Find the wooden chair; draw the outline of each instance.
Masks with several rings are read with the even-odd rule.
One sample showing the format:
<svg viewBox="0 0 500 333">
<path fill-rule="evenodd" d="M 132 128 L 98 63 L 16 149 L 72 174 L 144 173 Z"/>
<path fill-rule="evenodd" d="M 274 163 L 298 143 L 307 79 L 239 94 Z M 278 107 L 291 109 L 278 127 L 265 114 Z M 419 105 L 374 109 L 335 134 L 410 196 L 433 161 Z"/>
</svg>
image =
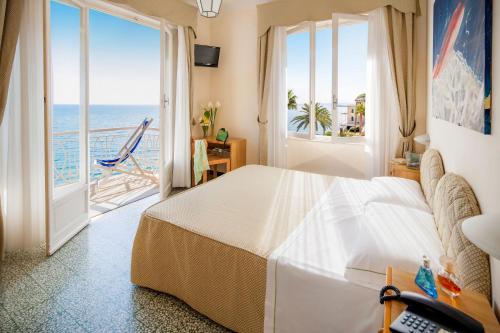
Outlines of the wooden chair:
<svg viewBox="0 0 500 333">
<path fill-rule="evenodd" d="M 226 157 L 218 156 L 209 152 L 206 140 L 204 140 L 207 148 L 207 155 L 208 161 L 210 168 L 213 173 L 213 178 L 217 178 L 218 166 L 221 165 L 226 165 L 226 172 L 230 172 L 230 157 Z M 191 159 L 192 187 L 196 186 L 194 178 L 194 139 L 191 140 L 191 145 L 192 159 Z M 204 183 L 208 181 L 208 172 L 204 170 L 201 182 Z"/>
</svg>

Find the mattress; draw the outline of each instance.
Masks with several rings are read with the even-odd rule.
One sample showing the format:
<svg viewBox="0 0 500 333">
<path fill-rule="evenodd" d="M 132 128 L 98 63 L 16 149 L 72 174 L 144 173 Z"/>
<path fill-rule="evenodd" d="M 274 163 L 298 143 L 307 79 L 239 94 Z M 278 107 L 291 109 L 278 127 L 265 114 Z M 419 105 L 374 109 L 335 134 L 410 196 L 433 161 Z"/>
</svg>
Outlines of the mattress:
<svg viewBox="0 0 500 333">
<path fill-rule="evenodd" d="M 267 268 L 269 256 L 287 240 L 328 192 L 336 178 L 295 171 L 253 165 L 240 168 L 213 181 L 176 195 L 147 209 L 142 216 L 133 245 L 131 275 L 132 283 L 171 294 L 181 299 L 198 311 L 226 327 L 239 332 L 262 332 L 264 325 Z"/>
<path fill-rule="evenodd" d="M 336 332 L 369 333 L 376 332 L 382 327 L 383 307 L 379 302 L 379 289 L 385 285 L 385 270 L 387 266 L 406 267 L 408 272 L 417 272 L 423 253 L 437 261 L 443 250 L 433 223 L 432 215 L 426 211 L 414 209 L 401 204 L 372 201 L 376 190 L 372 182 L 338 177 L 319 203 L 309 212 L 304 221 L 268 259 L 266 301 L 265 332 Z"/>
</svg>

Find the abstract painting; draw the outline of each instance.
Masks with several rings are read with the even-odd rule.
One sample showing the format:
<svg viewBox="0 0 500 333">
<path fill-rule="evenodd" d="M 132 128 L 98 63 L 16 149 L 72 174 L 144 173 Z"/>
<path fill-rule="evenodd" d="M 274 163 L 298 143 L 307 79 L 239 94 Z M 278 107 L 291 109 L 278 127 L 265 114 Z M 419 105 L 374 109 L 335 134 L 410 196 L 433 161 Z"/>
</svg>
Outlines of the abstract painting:
<svg viewBox="0 0 500 333">
<path fill-rule="evenodd" d="M 434 117 L 487 134 L 491 134 L 491 81 L 492 35 L 492 0 L 435 0 L 434 5 L 433 38 L 432 104 L 432 113 Z"/>
</svg>

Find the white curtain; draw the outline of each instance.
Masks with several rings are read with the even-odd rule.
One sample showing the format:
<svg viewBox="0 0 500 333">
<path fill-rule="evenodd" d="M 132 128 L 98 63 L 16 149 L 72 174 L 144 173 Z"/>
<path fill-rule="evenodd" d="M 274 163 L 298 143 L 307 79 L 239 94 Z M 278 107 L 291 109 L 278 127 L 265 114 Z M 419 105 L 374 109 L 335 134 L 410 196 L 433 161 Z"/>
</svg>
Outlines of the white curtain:
<svg viewBox="0 0 500 333">
<path fill-rule="evenodd" d="M 398 121 L 397 91 L 391 76 L 391 68 L 389 58 L 389 48 L 387 28 L 386 22 L 387 18 L 384 13 L 384 9 L 380 8 L 369 13 L 368 52 L 368 76 L 366 110 L 366 122 L 365 126 L 368 157 L 368 165 L 367 176 L 371 177 L 388 175 L 389 162 L 395 155 L 397 150 L 399 139 Z"/>
<path fill-rule="evenodd" d="M 176 96 L 174 113 L 173 158 L 173 172 L 172 187 L 191 187 L 191 145 L 190 122 L 190 100 L 188 51 L 186 47 L 188 44 L 186 39 L 188 38 L 183 27 L 178 27 L 177 32 L 177 57 L 175 95 Z"/>
<path fill-rule="evenodd" d="M 1 206 L 4 219 L 4 227 L 5 247 L 6 251 L 21 249 L 29 249 L 40 245 L 45 239 L 45 193 L 44 170 L 44 114 L 43 91 L 43 1 L 29 0 L 26 4 L 22 19 L 19 39 L 13 66 L 7 100 L 5 117 L 0 129 L 0 176 Z"/>
<path fill-rule="evenodd" d="M 273 41 L 272 50 L 272 56 L 270 64 L 269 90 L 268 94 L 267 107 L 268 113 L 267 117 L 268 121 L 268 159 L 267 164 L 274 167 L 287 168 L 287 100 L 286 79 L 287 43 L 286 27 L 276 27 L 273 30 L 274 36 L 269 39 Z"/>
</svg>

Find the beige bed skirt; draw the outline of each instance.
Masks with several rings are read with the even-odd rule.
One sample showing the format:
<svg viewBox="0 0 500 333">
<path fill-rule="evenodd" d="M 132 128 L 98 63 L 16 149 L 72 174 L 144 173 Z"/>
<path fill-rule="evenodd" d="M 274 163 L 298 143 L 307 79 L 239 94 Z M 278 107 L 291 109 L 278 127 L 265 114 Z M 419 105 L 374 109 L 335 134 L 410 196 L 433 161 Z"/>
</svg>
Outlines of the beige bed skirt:
<svg viewBox="0 0 500 333">
<path fill-rule="evenodd" d="M 296 171 L 260 166 L 245 166 L 209 182 L 178 194 L 147 209 L 141 219 L 134 242 L 132 257 L 132 283 L 176 296 L 204 315 L 226 327 L 239 332 L 262 332 L 264 325 L 267 259 L 272 252 L 281 245 L 304 219 L 313 206 L 332 185 L 335 178 Z"/>
<path fill-rule="evenodd" d="M 239 248 L 227 245 L 149 216 L 143 214 L 133 246 L 131 274 L 132 283 L 171 294 L 184 301 L 196 310 L 224 326 L 238 332 L 263 332 L 266 279 L 266 259 Z"/>
</svg>

